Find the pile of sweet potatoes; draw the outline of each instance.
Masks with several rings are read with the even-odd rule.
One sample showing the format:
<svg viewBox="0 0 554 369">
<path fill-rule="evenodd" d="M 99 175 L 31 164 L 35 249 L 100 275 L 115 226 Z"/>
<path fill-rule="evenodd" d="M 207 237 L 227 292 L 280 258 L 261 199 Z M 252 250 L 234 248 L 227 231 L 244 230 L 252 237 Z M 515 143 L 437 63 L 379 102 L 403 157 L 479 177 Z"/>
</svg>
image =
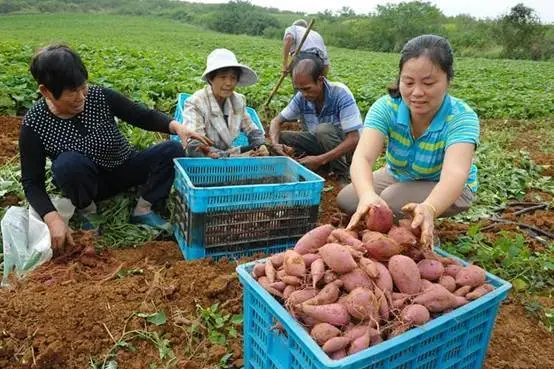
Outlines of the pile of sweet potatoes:
<svg viewBox="0 0 554 369">
<path fill-rule="evenodd" d="M 305 234 L 292 249 L 272 256 L 263 263 L 256 263 L 251 273 L 261 286 L 280 301 L 287 309 L 309 332 L 311 336 L 332 359 L 340 359 L 400 334 L 412 327 L 420 325 L 441 314 L 452 310 L 493 290 L 490 284 L 485 283 L 485 271 L 474 265 L 462 266 L 455 260 L 440 256 L 419 246 L 419 231 L 412 229 L 408 220 L 401 220 L 398 225 L 393 225 L 392 214 L 383 209 L 376 208 L 368 214 L 365 230 L 357 231 L 335 228 L 331 225 L 322 225 Z"/>
</svg>

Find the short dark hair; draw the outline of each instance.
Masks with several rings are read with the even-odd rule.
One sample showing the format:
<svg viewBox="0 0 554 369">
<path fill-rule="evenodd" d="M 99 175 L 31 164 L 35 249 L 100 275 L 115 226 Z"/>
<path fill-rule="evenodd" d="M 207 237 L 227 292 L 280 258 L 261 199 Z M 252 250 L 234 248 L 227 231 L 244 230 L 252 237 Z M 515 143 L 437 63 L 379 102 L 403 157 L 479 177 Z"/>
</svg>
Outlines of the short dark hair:
<svg viewBox="0 0 554 369">
<path fill-rule="evenodd" d="M 292 73 L 293 79 L 296 74 L 303 74 L 303 75 L 307 74 L 311 76 L 312 80 L 315 82 L 323 75 L 323 71 L 324 67 L 320 60 L 314 54 L 314 57 L 307 56 L 296 60 L 293 67 Z"/>
<path fill-rule="evenodd" d="M 30 65 L 30 71 L 37 83 L 44 85 L 53 95 L 56 100 L 62 95 L 63 90 L 67 88 L 71 89 L 76 88 L 84 84 L 88 78 L 88 72 L 79 55 L 68 46 L 60 44 L 54 44 L 38 50 L 33 56 Z"/>
<path fill-rule="evenodd" d="M 238 67 L 227 67 L 223 68 L 217 69 L 208 73 L 206 77 L 207 81 L 210 81 L 218 75 L 221 74 L 231 71 L 235 73 L 237 77 L 237 81 L 241 79 L 240 78 L 242 74 L 242 69 Z"/>
<path fill-rule="evenodd" d="M 431 35 L 421 35 L 411 39 L 404 46 L 401 51 L 401 55 L 399 63 L 399 75 L 397 78 L 396 83 L 388 88 L 389 95 L 393 97 L 400 97 L 399 82 L 400 74 L 405 63 L 412 58 L 417 58 L 423 55 L 427 56 L 433 64 L 439 66 L 446 74 L 449 83 L 454 76 L 453 61 L 453 52 L 450 43 L 446 38 L 439 36 L 429 34 Z"/>
</svg>

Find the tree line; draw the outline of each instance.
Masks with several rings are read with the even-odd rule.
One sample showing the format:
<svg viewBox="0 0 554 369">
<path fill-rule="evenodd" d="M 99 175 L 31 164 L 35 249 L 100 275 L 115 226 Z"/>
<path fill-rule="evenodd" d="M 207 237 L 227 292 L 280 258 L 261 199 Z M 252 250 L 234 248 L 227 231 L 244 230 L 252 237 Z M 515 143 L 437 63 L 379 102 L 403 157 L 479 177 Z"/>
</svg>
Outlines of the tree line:
<svg viewBox="0 0 554 369">
<path fill-rule="evenodd" d="M 406 41 L 419 34 L 432 33 L 447 37 L 458 56 L 544 60 L 554 60 L 554 25 L 541 23 L 534 9 L 518 4 L 496 19 L 477 19 L 468 15 L 445 16 L 439 8 L 428 2 L 414 1 L 395 4 L 377 5 L 375 12 L 364 15 L 356 14 L 351 8 L 345 7 L 336 12 L 327 10 L 314 15 L 283 11 L 273 8 L 265 8 L 252 5 L 249 1 L 237 0 L 222 4 L 207 4 L 191 3 L 173 0 L 0 0 L 0 14 L 38 12 L 99 12 L 145 16 L 160 16 L 208 28 L 219 32 L 250 35 L 281 39 L 285 28 L 298 18 L 317 19 L 315 28 L 324 38 L 327 45 L 355 49 L 385 52 L 398 52 Z"/>
</svg>

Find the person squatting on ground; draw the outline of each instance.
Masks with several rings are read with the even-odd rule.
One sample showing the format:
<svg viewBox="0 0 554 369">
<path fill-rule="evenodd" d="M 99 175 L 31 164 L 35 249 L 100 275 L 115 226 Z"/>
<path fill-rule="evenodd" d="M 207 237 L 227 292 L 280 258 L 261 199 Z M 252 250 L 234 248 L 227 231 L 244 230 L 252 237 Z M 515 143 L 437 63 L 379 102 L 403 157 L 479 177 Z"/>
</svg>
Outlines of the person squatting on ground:
<svg viewBox="0 0 554 369">
<path fill-rule="evenodd" d="M 206 68 L 201 78 L 208 83 L 205 87 L 197 91 L 185 101 L 183 112 L 183 124 L 196 133 L 205 135 L 213 142 L 213 146 L 208 147 L 198 140 L 191 140 L 186 152 L 190 156 L 200 156 L 204 155 L 214 158 L 234 156 L 257 148 L 265 142 L 264 134 L 253 122 L 246 110 L 246 102 L 244 96 L 234 91 L 237 86 L 250 86 L 257 82 L 257 75 L 252 69 L 245 65 L 238 63 L 236 56 L 229 49 L 216 49 L 208 55 Z M 243 147 L 233 146 L 233 142 L 242 131 L 248 137 L 248 145 Z"/>
<path fill-rule="evenodd" d="M 402 49 L 399 64 L 399 76 L 395 85 L 389 89 L 389 93 L 376 101 L 367 113 L 360 143 L 355 151 L 351 168 L 352 184 L 344 188 L 337 197 L 338 206 L 349 214 L 353 214 L 349 227 L 353 226 L 373 206 L 389 206 L 396 216 L 402 216 L 402 211 L 413 213 L 412 227 L 421 226 L 423 245 L 431 246 L 433 239 L 433 219 L 439 216 L 451 216 L 466 210 L 472 205 L 477 189 L 477 169 L 472 160 L 479 138 L 480 129 L 478 116 L 465 102 L 448 94 L 448 88 L 454 74 L 452 49 L 447 39 L 433 35 L 422 35 L 409 40 Z M 386 150 L 386 166 L 372 172 L 376 161 L 384 148 L 385 138 L 388 142 Z"/>
<path fill-rule="evenodd" d="M 77 53 L 65 45 L 51 45 L 38 51 L 31 60 L 30 71 L 37 82 L 42 98 L 33 105 L 23 119 L 19 142 L 22 178 L 25 195 L 31 205 L 44 220 L 50 231 L 53 249 L 63 248 L 66 243 L 73 244 L 70 231 L 53 205 L 46 190 L 46 157 L 52 160 L 53 183 L 72 203 L 83 220 L 84 228 L 93 228 L 89 217 L 96 212 L 96 203 L 134 186 L 141 186 L 140 195 L 130 221 L 170 231 L 171 225 L 152 210 L 152 205 L 167 198 L 174 180 L 173 158 L 185 156 L 182 144 L 175 141 L 166 141 L 139 152 L 129 144 L 117 127 L 116 117 L 137 127 L 151 131 L 178 134 L 185 143 L 191 138 L 208 142 L 205 138 L 172 120 L 166 115 L 133 102 L 114 90 L 87 84 L 88 71 Z"/>
<path fill-rule="evenodd" d="M 270 122 L 270 139 L 275 150 L 282 155 L 291 147 L 297 156 L 303 156 L 298 161 L 310 169 L 316 170 L 328 164 L 333 172 L 343 182 L 348 181 L 350 161 L 359 139 L 359 131 L 362 127 L 361 115 L 355 100 L 348 87 L 341 83 L 328 81 L 322 74 L 323 66 L 319 61 L 313 58 L 306 58 L 296 62 L 292 72 L 293 86 L 298 91 L 285 109 Z M 281 131 L 282 122 L 300 120 L 303 124 L 303 132 L 287 131 Z"/>
</svg>

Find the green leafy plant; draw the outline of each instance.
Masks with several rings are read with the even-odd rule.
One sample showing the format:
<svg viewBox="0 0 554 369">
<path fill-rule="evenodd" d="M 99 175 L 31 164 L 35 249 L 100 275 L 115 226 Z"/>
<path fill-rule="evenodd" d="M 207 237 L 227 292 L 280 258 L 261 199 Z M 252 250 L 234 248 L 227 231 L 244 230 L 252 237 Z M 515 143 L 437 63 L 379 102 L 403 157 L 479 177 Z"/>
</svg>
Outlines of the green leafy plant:
<svg viewBox="0 0 554 369">
<path fill-rule="evenodd" d="M 238 333 L 237 327 L 243 324 L 243 319 L 242 315 L 237 315 L 225 314 L 219 310 L 219 302 L 209 307 L 205 308 L 197 304 L 197 312 L 199 316 L 199 322 L 192 325 L 191 330 L 193 332 L 198 332 L 201 325 L 207 333 L 207 337 L 212 344 L 225 345 L 229 338 L 237 338 L 239 333 Z"/>
</svg>

